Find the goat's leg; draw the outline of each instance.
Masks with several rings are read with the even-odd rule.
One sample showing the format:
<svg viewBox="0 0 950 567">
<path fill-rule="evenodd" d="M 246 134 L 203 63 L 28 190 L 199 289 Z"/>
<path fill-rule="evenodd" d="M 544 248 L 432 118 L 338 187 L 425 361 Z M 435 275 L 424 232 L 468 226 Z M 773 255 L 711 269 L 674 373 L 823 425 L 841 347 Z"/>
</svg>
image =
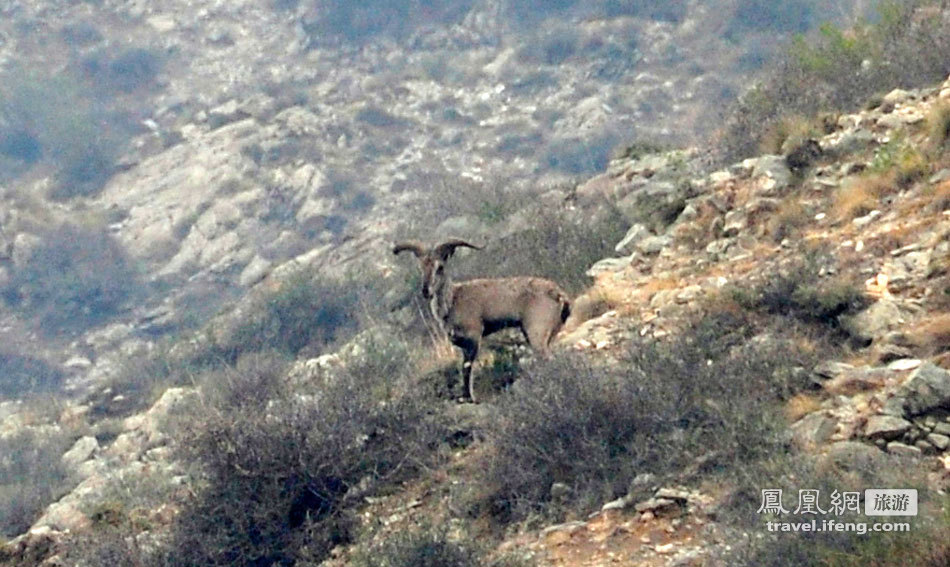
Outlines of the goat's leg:
<svg viewBox="0 0 950 567">
<path fill-rule="evenodd" d="M 549 346 L 551 342 L 561 325 L 560 314 L 546 304 L 542 307 L 534 310 L 527 315 L 522 323 L 522 330 L 525 337 L 531 348 L 543 357 L 547 357 L 549 352 Z"/>
<path fill-rule="evenodd" d="M 463 394 L 459 402 L 476 403 L 474 392 L 474 386 L 471 378 L 473 367 L 479 348 L 479 341 L 471 339 L 464 339 L 455 344 L 463 350 L 463 364 L 462 368 L 463 380 Z"/>
</svg>

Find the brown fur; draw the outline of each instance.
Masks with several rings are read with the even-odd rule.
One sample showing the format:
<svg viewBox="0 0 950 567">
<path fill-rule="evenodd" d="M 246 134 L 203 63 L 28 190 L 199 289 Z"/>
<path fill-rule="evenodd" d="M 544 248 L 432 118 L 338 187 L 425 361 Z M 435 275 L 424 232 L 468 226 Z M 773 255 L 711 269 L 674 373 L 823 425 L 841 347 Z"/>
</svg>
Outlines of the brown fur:
<svg viewBox="0 0 950 567">
<path fill-rule="evenodd" d="M 429 249 L 417 242 L 397 243 L 393 250 L 395 254 L 409 250 L 418 257 L 423 274 L 422 290 L 424 296 L 429 300 L 433 315 L 443 327 L 451 342 L 463 351 L 463 400 L 474 402 L 474 390 L 471 379 L 472 366 L 477 355 L 482 337 L 508 327 L 519 327 L 531 347 L 544 355 L 548 353 L 551 342 L 570 314 L 570 301 L 566 293 L 554 282 L 543 278 L 523 277 L 476 279 L 453 284 L 445 271 L 445 263 L 459 246 L 481 249 L 462 240 L 454 239 Z"/>
</svg>

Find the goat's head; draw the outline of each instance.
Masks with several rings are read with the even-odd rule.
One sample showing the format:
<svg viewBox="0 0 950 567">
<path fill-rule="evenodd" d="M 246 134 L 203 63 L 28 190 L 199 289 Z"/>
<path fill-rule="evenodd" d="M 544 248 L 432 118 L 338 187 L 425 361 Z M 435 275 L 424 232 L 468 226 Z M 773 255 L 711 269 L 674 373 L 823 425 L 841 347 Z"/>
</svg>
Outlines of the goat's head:
<svg viewBox="0 0 950 567">
<path fill-rule="evenodd" d="M 425 298 L 429 299 L 435 294 L 435 290 L 445 281 L 445 262 L 454 254 L 456 247 L 467 247 L 478 250 L 482 248 L 460 239 L 452 239 L 429 248 L 417 241 L 407 241 L 396 243 L 392 252 L 397 255 L 405 250 L 413 253 L 419 261 L 423 276 L 422 283 L 422 291 Z"/>
</svg>

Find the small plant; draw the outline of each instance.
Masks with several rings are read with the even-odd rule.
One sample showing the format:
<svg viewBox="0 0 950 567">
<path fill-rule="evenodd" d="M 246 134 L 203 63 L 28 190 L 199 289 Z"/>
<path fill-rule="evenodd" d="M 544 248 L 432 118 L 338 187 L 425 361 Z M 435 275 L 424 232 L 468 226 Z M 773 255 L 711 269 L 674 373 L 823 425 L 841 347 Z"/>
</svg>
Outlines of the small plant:
<svg viewBox="0 0 950 567">
<path fill-rule="evenodd" d="M 293 356 L 308 346 L 319 350 L 335 342 L 352 336 L 358 328 L 361 303 L 373 288 L 369 282 L 361 282 L 355 276 L 342 280 L 324 280 L 309 271 L 301 271 L 281 282 L 278 288 L 259 297 L 233 329 L 222 339 L 216 341 L 209 355 L 233 363 L 242 353 L 273 349 Z"/>
<path fill-rule="evenodd" d="M 762 285 L 755 289 L 735 288 L 730 291 L 732 299 L 740 306 L 748 310 L 787 317 L 825 331 L 834 333 L 841 332 L 839 318 L 843 315 L 858 311 L 869 304 L 862 288 L 855 282 L 844 279 L 821 280 L 814 282 L 802 278 L 802 274 L 816 274 L 817 268 L 814 259 L 809 258 L 802 262 L 796 264 L 781 272 L 767 275 Z"/>
</svg>

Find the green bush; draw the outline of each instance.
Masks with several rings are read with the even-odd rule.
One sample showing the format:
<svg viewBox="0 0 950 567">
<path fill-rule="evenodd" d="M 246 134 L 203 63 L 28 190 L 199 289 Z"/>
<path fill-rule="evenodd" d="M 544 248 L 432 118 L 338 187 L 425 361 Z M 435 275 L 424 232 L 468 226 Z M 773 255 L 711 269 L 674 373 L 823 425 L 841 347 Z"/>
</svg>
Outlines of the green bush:
<svg viewBox="0 0 950 567">
<path fill-rule="evenodd" d="M 131 93 L 152 86 L 163 65 L 163 58 L 155 52 L 149 49 L 138 47 L 131 47 L 113 51 L 101 50 L 87 56 L 82 60 L 81 65 L 86 76 L 95 83 L 97 89 L 106 94 L 118 92 L 123 93 Z"/>
<path fill-rule="evenodd" d="M 753 337 L 751 322 L 732 312 L 718 312 L 701 320 L 669 342 L 637 340 L 618 366 L 600 367 L 579 358 L 561 356 L 527 369 L 510 393 L 498 401 L 498 416 L 487 426 L 486 438 L 490 451 L 478 477 L 486 492 L 476 498 L 477 507 L 505 521 L 520 521 L 538 514 L 557 517 L 567 512 L 582 512 L 624 494 L 635 475 L 648 472 L 663 478 L 689 481 L 687 470 L 728 476 L 747 466 L 788 450 L 786 438 L 774 417 L 778 404 L 808 386 L 806 367 L 815 362 L 783 341 L 767 337 Z M 559 505 L 551 501 L 550 488 L 557 481 L 572 487 L 570 504 Z"/>
<path fill-rule="evenodd" d="M 813 280 L 802 278 L 802 274 L 814 274 L 818 272 L 816 261 L 811 258 L 765 277 L 761 285 L 752 289 L 734 288 L 730 291 L 733 299 L 743 308 L 776 316 L 787 317 L 832 333 L 844 332 L 840 330 L 840 316 L 853 313 L 867 306 L 869 301 L 860 285 L 844 279 Z"/>
<path fill-rule="evenodd" d="M 193 411 L 194 419 L 182 424 L 176 436 L 179 457 L 196 467 L 200 475 L 194 498 L 185 505 L 175 522 L 171 541 L 164 558 L 165 564 L 188 565 L 269 566 L 322 560 L 333 546 L 350 538 L 350 508 L 381 487 L 405 479 L 433 458 L 433 451 L 444 434 L 426 413 L 427 401 L 407 384 L 407 366 L 389 367 L 386 372 L 365 372 L 358 369 L 345 370 L 310 388 L 293 387 L 284 374 L 281 359 L 268 355 L 250 355 L 239 360 L 236 366 L 202 380 L 202 404 Z M 368 368 L 380 368 L 379 363 L 368 363 Z M 365 357 L 382 356 L 369 351 Z"/>
<path fill-rule="evenodd" d="M 63 495 L 69 489 L 67 472 L 62 468 L 60 457 L 69 448 L 70 438 L 59 430 L 40 431 L 35 429 L 23 429 L 11 435 L 0 436 L 0 537 L 13 537 L 26 531 L 49 504 Z"/>
<path fill-rule="evenodd" d="M 720 162 L 727 163 L 755 154 L 772 126 L 791 116 L 810 116 L 822 111 L 836 110 L 847 111 L 858 110 L 873 95 L 899 87 L 923 87 L 944 79 L 950 72 L 950 39 L 943 19 L 923 17 L 920 10 L 941 6 L 933 0 L 887 1 L 878 4 L 878 21 L 846 30 L 825 23 L 816 34 L 798 37 L 788 48 L 763 82 L 742 97 L 728 114 L 725 127 L 718 137 L 716 152 Z M 784 10 L 785 3 L 769 3 L 770 9 Z"/>
<path fill-rule="evenodd" d="M 483 551 L 472 541 L 462 542 L 450 540 L 445 529 L 428 528 L 416 531 L 402 532 L 391 537 L 381 544 L 363 552 L 355 558 L 354 567 L 479 567 L 483 565 Z"/>
<path fill-rule="evenodd" d="M 29 257 L 25 264 L 15 270 L 5 292 L 8 303 L 34 318 L 39 324 L 41 330 L 49 334 L 68 333 L 84 329 L 107 320 L 124 307 L 139 287 L 139 278 L 123 248 L 108 234 L 100 229 L 64 224 L 41 235 L 41 242 Z"/>
</svg>

